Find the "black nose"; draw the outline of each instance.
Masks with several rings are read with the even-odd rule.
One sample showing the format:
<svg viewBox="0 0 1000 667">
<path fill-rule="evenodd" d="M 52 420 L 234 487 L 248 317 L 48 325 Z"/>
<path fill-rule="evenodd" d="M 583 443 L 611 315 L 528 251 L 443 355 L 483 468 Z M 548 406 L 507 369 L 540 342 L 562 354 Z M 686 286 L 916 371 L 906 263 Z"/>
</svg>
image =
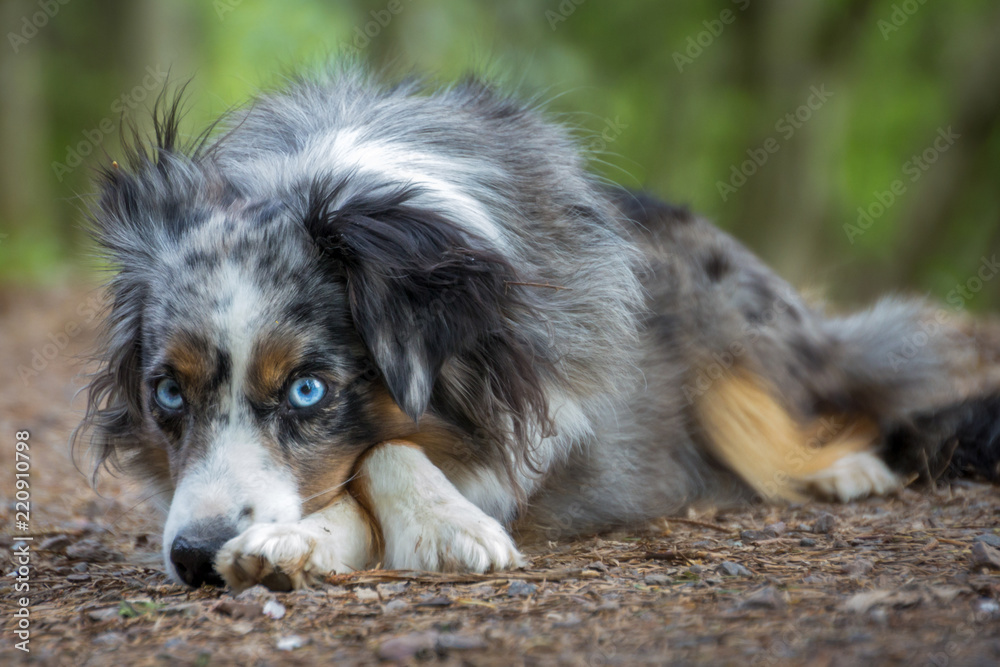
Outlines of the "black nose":
<svg viewBox="0 0 1000 667">
<path fill-rule="evenodd" d="M 193 524 L 179 533 L 172 542 L 170 553 L 170 559 L 180 579 L 190 586 L 197 587 L 207 584 L 221 586 L 225 584 L 214 568 L 214 560 L 219 549 L 230 539 L 236 536 L 236 531 L 225 521 L 210 521 Z"/>
</svg>

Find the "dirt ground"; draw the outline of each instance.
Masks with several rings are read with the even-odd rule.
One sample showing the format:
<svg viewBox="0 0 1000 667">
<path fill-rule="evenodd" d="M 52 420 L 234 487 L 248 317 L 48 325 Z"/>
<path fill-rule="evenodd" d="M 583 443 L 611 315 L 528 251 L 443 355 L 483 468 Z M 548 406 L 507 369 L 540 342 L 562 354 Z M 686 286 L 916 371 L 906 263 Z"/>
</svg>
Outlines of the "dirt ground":
<svg viewBox="0 0 1000 667">
<path fill-rule="evenodd" d="M 5 380 L 0 390 L 0 520 L 1 664 L 108 665 L 219 665 L 428 663 L 454 665 L 818 664 L 995 665 L 1000 661 L 1000 498 L 995 488 L 967 481 L 844 506 L 821 504 L 704 513 L 668 520 L 646 532 L 525 546 L 532 565 L 524 571 L 474 577 L 374 571 L 335 578 L 324 589 L 278 595 L 256 587 L 235 598 L 219 589 L 188 590 L 168 582 L 159 568 L 159 520 L 139 489 L 105 475 L 95 493 L 70 459 L 67 441 L 82 409 L 75 356 L 85 351 L 97 324 L 91 313 L 97 293 L 76 288 L 0 292 L 0 363 Z M 31 513 L 28 530 L 18 530 L 14 495 L 16 433 L 29 431 Z M 16 649 L 20 597 L 28 597 L 30 654 Z M 27 592 L 19 591 L 15 557 L 26 547 L 31 558 Z"/>
</svg>

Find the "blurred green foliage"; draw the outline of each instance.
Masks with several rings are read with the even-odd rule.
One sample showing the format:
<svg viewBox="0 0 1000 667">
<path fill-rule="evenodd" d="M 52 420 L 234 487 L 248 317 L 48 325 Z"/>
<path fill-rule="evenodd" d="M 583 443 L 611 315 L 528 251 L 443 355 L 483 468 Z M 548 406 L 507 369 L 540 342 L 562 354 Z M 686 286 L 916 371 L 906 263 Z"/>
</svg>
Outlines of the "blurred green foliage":
<svg viewBox="0 0 1000 667">
<path fill-rule="evenodd" d="M 794 283 L 818 287 L 839 300 L 862 301 L 886 290 L 909 290 L 944 299 L 976 277 L 984 260 L 1000 250 L 1000 19 L 1000 6 L 992 0 L 958 0 L 948 3 L 913 0 L 715 0 L 683 3 L 574 0 L 463 2 L 456 0 L 176 0 L 6 0 L 0 7 L 0 152 L 0 279 L 7 281 L 61 280 L 80 266 L 92 266 L 80 212 L 92 190 L 90 169 L 118 152 L 116 126 L 123 108 L 142 119 L 169 69 L 174 82 L 191 78 L 189 128 L 193 132 L 258 89 L 279 84 L 283 74 L 350 51 L 393 74 L 417 72 L 445 82 L 475 71 L 544 102 L 552 115 L 577 128 L 584 146 L 596 151 L 594 169 L 607 178 L 688 205 L 735 233 Z M 961 304 L 978 311 L 1000 306 L 1000 281 L 987 280 Z M 950 128 L 955 139 L 933 143 Z"/>
</svg>

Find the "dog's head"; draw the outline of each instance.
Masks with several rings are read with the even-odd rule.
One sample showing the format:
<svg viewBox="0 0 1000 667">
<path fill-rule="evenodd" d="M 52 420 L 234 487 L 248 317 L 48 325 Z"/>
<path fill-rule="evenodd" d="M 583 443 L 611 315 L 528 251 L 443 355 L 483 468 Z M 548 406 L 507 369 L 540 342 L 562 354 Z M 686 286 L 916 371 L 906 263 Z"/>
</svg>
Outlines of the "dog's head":
<svg viewBox="0 0 1000 667">
<path fill-rule="evenodd" d="M 231 153 L 260 151 L 274 136 L 239 137 L 239 128 L 218 143 L 182 148 L 177 141 L 177 103 L 158 116 L 155 145 L 134 144 L 123 161 L 102 170 L 102 193 L 93 215 L 96 236 L 117 271 L 109 285 L 110 303 L 99 367 L 89 386 L 88 412 L 80 432 L 89 432 L 100 462 L 122 467 L 151 481 L 169 510 L 162 545 L 169 574 L 191 585 L 218 580 L 211 566 L 217 548 L 255 522 L 291 522 L 330 503 L 345 487 L 360 456 L 375 443 L 406 437 L 432 447 L 476 433 L 522 434 L 546 416 L 537 343 L 527 339 L 517 322 L 531 307 L 515 283 L 523 278 L 482 230 L 456 218 L 458 183 L 425 184 L 348 159 L 340 169 L 336 153 L 315 164 L 307 151 L 276 156 L 273 174 L 260 177 L 227 162 L 225 141 L 239 143 Z M 472 457 L 510 461 L 509 444 L 478 437 Z"/>
</svg>

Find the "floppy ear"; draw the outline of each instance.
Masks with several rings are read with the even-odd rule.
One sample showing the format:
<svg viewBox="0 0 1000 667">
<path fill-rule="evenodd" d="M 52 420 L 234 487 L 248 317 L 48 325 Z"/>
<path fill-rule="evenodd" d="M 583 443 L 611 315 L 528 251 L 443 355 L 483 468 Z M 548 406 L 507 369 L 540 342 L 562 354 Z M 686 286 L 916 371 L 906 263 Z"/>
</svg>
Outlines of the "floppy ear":
<svg viewBox="0 0 1000 667">
<path fill-rule="evenodd" d="M 516 276 L 507 260 L 442 216 L 412 204 L 414 190 L 372 191 L 346 199 L 339 194 L 343 187 L 320 182 L 313 186 L 305 225 L 315 243 L 323 250 L 329 267 L 345 280 L 351 313 L 356 326 L 393 399 L 415 422 L 426 411 L 436 379 L 446 359 L 469 351 L 486 341 L 507 340 L 510 316 L 521 306 L 509 284 Z"/>
</svg>

